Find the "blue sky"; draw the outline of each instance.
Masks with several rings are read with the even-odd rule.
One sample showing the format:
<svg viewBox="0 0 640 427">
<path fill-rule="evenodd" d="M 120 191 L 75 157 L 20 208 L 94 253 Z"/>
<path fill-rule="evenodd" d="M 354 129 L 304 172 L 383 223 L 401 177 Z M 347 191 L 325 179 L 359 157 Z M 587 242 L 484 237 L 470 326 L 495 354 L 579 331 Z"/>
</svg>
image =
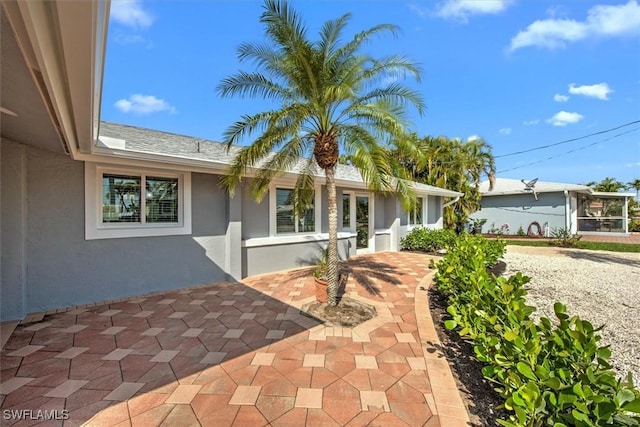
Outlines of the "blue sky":
<svg viewBox="0 0 640 427">
<path fill-rule="evenodd" d="M 482 137 L 498 156 L 582 137 L 640 120 L 640 5 L 637 0 L 605 1 L 486 0 L 434 1 L 326 1 L 303 0 L 290 2 L 301 14 L 314 39 L 322 23 L 350 12 L 349 35 L 383 22 L 400 26 L 400 36 L 374 39 L 367 51 L 380 56 L 390 53 L 403 53 L 422 67 L 422 82 L 406 81 L 423 95 L 428 109 L 422 117 L 412 110 L 412 129 L 421 136 Z M 243 114 L 258 112 L 270 106 L 259 99 L 220 98 L 215 89 L 221 80 L 239 70 L 253 71 L 250 64 L 239 64 L 235 51 L 242 42 L 263 40 L 263 28 L 259 22 L 263 2 L 255 1 L 112 1 L 101 116 L 103 120 L 220 141 L 224 130 Z M 640 122 L 615 130 L 520 155 L 497 157 L 498 177 L 581 183 L 612 176 L 624 182 L 640 177 Z"/>
</svg>

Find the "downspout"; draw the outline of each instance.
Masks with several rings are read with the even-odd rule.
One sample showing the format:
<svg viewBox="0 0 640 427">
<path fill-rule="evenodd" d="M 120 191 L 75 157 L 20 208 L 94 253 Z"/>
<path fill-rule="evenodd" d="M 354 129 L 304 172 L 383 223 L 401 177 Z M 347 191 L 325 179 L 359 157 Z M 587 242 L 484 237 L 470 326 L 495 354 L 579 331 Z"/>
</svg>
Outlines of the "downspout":
<svg viewBox="0 0 640 427">
<path fill-rule="evenodd" d="M 570 231 L 571 229 L 571 217 L 572 213 L 571 212 L 570 199 L 570 195 L 568 190 L 564 190 L 565 202 L 565 228 Z"/>
<path fill-rule="evenodd" d="M 624 197 L 624 206 L 623 215 L 624 233 L 627 234 L 629 233 L 628 227 L 629 225 L 628 210 L 628 206 L 629 198 L 625 196 Z"/>
<path fill-rule="evenodd" d="M 442 209 L 451 205 L 455 203 L 460 200 L 461 196 L 462 197 L 464 196 L 462 195 L 458 196 L 455 196 L 457 197 L 453 200 L 446 203 L 442 205 Z"/>
<path fill-rule="evenodd" d="M 458 195 L 460 196 L 456 196 L 455 199 L 452 200 L 442 205 L 440 211 L 440 219 L 442 222 L 442 223 L 441 227 L 444 228 L 444 208 L 445 208 L 452 205 L 458 201 L 460 200 L 460 198 L 464 195 Z"/>
</svg>

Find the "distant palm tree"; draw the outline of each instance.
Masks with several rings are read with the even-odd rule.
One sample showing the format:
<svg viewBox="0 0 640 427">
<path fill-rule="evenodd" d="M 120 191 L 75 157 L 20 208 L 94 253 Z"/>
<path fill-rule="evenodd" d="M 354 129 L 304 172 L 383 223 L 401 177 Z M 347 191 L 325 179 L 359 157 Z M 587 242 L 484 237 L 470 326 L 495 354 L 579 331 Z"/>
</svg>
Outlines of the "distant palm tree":
<svg viewBox="0 0 640 427">
<path fill-rule="evenodd" d="M 640 178 L 637 178 L 629 182 L 627 182 L 626 187 L 628 189 L 635 189 L 636 191 L 636 200 L 640 200 Z"/>
<path fill-rule="evenodd" d="M 463 197 L 453 205 L 446 208 L 444 212 L 444 222 L 446 227 L 451 228 L 463 225 L 470 214 L 478 210 L 480 206 L 480 199 L 479 184 L 484 174 L 490 179 L 490 188 L 495 176 L 495 164 L 490 145 L 480 138 L 465 142 L 459 139 L 450 139 L 443 136 L 418 138 L 417 135 L 412 135 L 413 143 L 418 149 L 414 152 L 409 152 L 396 150 L 392 153 L 394 158 L 403 164 L 410 172 L 413 180 L 430 185 L 446 188 L 464 193 Z"/>
<path fill-rule="evenodd" d="M 402 168 L 390 158 L 387 148 L 391 142 L 411 151 L 406 139 L 400 137 L 405 131 L 405 109 L 412 104 L 421 114 L 424 108 L 421 96 L 396 81 L 410 75 L 419 81 L 419 68 L 405 57 L 394 55 L 377 58 L 361 53 L 361 49 L 373 36 L 383 33 L 396 34 L 397 26 L 379 25 L 358 33 L 349 41 L 342 45 L 343 33 L 350 18 L 349 14 L 323 24 L 317 41 L 308 40 L 306 29 L 297 13 L 285 1 L 266 0 L 260 20 L 265 26 L 267 43 L 243 43 L 237 50 L 240 61 L 250 61 L 258 68 L 258 72 L 250 73 L 242 71 L 223 80 L 217 88 L 222 97 L 238 95 L 263 98 L 277 103 L 280 107 L 252 115 L 246 115 L 226 130 L 224 137 L 228 147 L 253 133 L 259 134 L 252 144 L 239 150 L 224 181 L 231 193 L 249 168 L 257 168 L 249 189 L 257 201 L 265 195 L 273 178 L 286 170 L 296 169 L 298 176 L 294 191 L 297 207 L 310 203 L 316 166 L 324 171 L 328 197 L 329 238 L 328 249 L 328 280 L 329 304 L 336 305 L 338 282 L 337 208 L 335 173 L 342 149 L 349 162 L 359 170 L 364 180 L 372 190 L 397 192 L 408 200 L 415 197 L 409 182 L 393 177 L 404 178 Z"/>
<path fill-rule="evenodd" d="M 587 186 L 591 187 L 594 191 L 603 192 L 617 192 L 621 190 L 626 188 L 625 184 L 612 177 L 607 177 L 599 182 L 592 181 L 586 184 Z"/>
</svg>

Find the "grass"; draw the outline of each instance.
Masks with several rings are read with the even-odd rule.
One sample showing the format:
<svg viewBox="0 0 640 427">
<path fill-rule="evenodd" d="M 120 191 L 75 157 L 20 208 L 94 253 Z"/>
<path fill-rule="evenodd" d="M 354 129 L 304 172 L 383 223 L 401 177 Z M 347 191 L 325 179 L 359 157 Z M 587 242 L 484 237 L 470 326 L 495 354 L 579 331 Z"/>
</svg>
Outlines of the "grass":
<svg viewBox="0 0 640 427">
<path fill-rule="evenodd" d="M 614 252 L 623 252 L 640 253 L 640 244 L 613 243 L 607 242 L 595 242 L 579 241 L 576 249 L 598 250 Z M 511 240 L 507 239 L 507 245 L 528 246 L 535 246 L 542 247 L 553 246 L 552 241 L 550 240 Z"/>
</svg>

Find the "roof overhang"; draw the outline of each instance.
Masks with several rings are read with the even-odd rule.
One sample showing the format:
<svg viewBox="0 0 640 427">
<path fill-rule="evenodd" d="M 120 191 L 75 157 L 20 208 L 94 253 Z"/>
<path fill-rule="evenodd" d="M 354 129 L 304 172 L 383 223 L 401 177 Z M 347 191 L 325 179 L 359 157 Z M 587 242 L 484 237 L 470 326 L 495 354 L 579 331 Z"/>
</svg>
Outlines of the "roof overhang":
<svg viewBox="0 0 640 427">
<path fill-rule="evenodd" d="M 610 192 L 602 192 L 594 191 L 589 194 L 595 197 L 613 198 L 618 197 L 631 198 L 635 197 L 635 193 Z"/>
<path fill-rule="evenodd" d="M 4 58 L 5 50 L 3 45 L 3 60 L 18 61 L 26 65 L 26 69 L 37 89 L 33 99 L 20 99 L 19 93 L 7 99 L 3 90 L 2 106 L 13 111 L 12 104 L 21 105 L 38 102 L 43 105 L 63 147 L 74 159 L 80 153 L 89 153 L 98 133 L 104 61 L 108 23 L 110 0 L 65 1 L 61 0 L 12 1 L 1 0 L 2 12 L 10 26 L 23 58 Z M 25 109 L 27 117 L 12 117 L 20 121 L 13 123 L 18 130 L 38 125 Z M 3 75 L 2 86 L 16 83 Z M 29 141 L 16 141 L 29 144 Z"/>
</svg>

